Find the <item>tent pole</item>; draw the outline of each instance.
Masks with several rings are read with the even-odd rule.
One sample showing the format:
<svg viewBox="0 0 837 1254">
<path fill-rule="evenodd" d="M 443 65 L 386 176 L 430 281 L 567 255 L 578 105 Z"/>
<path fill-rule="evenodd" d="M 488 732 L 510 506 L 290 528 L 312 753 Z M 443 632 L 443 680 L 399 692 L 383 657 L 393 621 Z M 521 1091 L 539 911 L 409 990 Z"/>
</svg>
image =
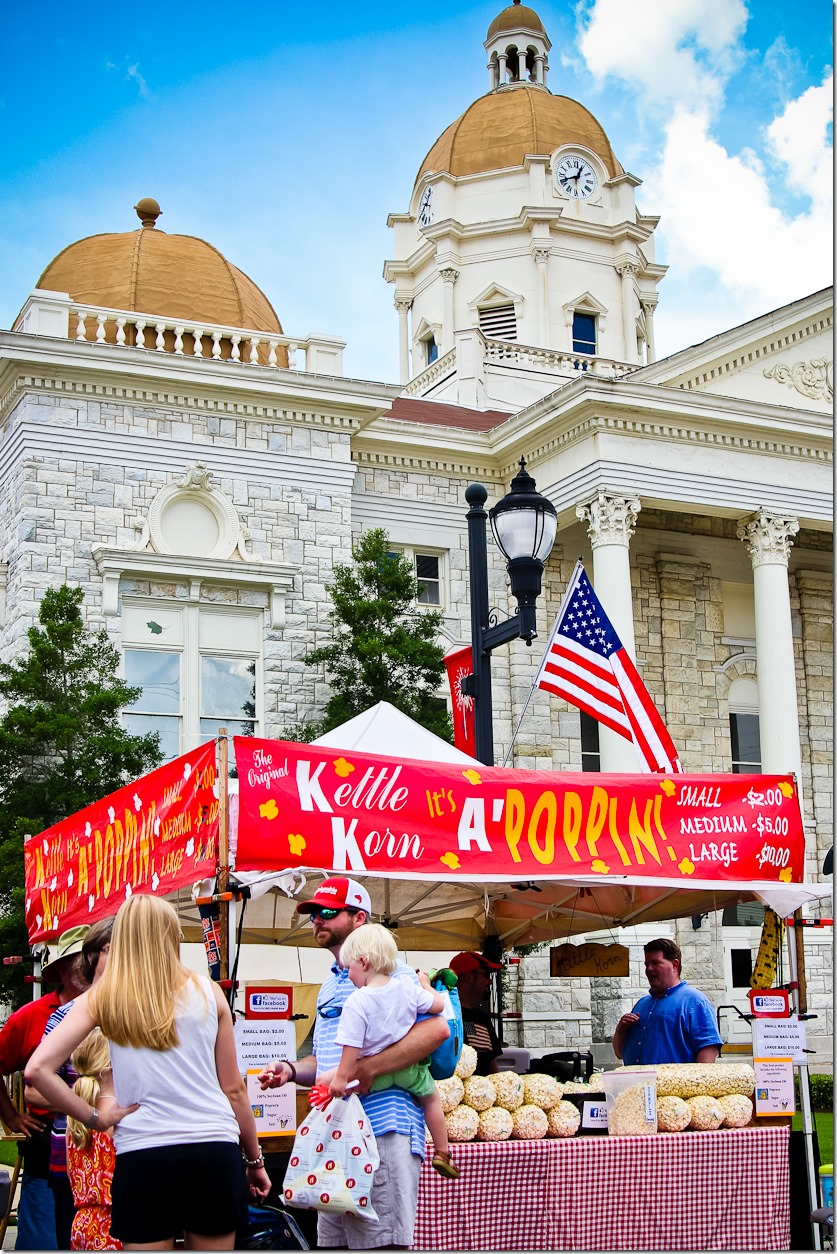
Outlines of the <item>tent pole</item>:
<svg viewBox="0 0 837 1254">
<path fill-rule="evenodd" d="M 229 875 L 229 798 L 228 793 L 229 771 L 229 744 L 227 728 L 220 728 L 217 736 L 219 789 L 219 832 L 218 865 L 216 892 L 221 894 L 226 893 Z M 221 902 L 222 907 L 219 913 L 220 981 L 230 980 L 230 926 L 229 911 L 225 902 Z"/>
<path fill-rule="evenodd" d="M 818 1208 L 817 1181 L 813 1141 L 813 1118 L 811 1106 L 809 1076 L 807 1062 L 798 1063 L 799 1088 L 805 1150 L 809 1203 L 809 1210 L 813 1211 Z M 797 926 L 786 927 L 790 979 L 794 994 L 797 1015 L 805 1015 L 803 1000 L 805 995 L 804 948 L 797 944 L 796 933 L 801 933 L 803 929 Z M 819 1225 L 811 1223 L 812 1249 L 821 1251 L 822 1243 Z M 799 908 L 794 915 L 794 923 L 802 919 L 802 912 Z"/>
</svg>

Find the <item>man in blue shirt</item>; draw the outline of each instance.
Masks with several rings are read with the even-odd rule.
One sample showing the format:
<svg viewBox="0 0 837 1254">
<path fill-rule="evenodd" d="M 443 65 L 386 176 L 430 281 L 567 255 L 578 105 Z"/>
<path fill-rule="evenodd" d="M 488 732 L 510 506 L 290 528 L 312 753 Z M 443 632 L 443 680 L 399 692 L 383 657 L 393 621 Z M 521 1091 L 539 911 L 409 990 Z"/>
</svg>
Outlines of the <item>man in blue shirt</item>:
<svg viewBox="0 0 837 1254">
<path fill-rule="evenodd" d="M 646 974 L 651 991 L 636 1003 L 631 1011 L 620 1018 L 613 1037 L 614 1053 L 627 1065 L 669 1063 L 714 1062 L 719 1054 L 722 1041 L 717 1029 L 715 1010 L 707 997 L 681 979 L 681 950 L 672 940 L 664 938 L 649 942 L 644 946 Z"/>
<path fill-rule="evenodd" d="M 407 1091 L 394 1087 L 369 1094 L 369 1086 L 378 1075 L 388 1074 L 423 1060 L 449 1036 L 449 1030 L 444 1016 L 432 1016 L 417 1023 L 402 1040 L 374 1055 L 358 1060 L 357 1076 L 363 1104 L 376 1139 L 381 1162 L 375 1173 L 370 1201 L 379 1218 L 377 1222 L 365 1217 L 324 1213 L 318 1215 L 318 1248 L 333 1249 L 411 1248 L 417 1208 L 419 1174 L 425 1151 L 425 1128 L 423 1110 Z M 342 875 L 325 879 L 311 900 L 299 903 L 296 912 L 310 915 L 316 944 L 332 953 L 335 962 L 318 995 L 313 1055 L 293 1063 L 282 1060 L 271 1063 L 259 1076 L 263 1088 L 277 1087 L 291 1081 L 313 1086 L 318 1075 L 339 1065 L 342 1050 L 335 1040 L 343 1005 L 355 988 L 338 960 L 341 946 L 351 931 L 371 920 L 371 901 L 365 887 Z M 397 973 L 407 973 L 417 979 L 415 972 L 400 962 Z"/>
</svg>

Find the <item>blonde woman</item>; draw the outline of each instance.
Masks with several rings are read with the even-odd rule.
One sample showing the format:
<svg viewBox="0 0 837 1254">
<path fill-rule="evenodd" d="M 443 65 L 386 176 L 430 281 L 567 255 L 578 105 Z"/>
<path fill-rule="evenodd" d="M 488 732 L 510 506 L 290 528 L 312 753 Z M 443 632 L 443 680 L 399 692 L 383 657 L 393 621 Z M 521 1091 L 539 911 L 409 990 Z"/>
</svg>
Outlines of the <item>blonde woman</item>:
<svg viewBox="0 0 837 1254">
<path fill-rule="evenodd" d="M 87 1126 L 73 1117 L 67 1120 L 67 1169 L 76 1210 L 72 1225 L 71 1250 L 120 1250 L 123 1244 L 111 1235 L 111 1187 L 115 1161 L 114 1141 L 108 1132 Z M 94 1108 L 101 1092 L 112 1093 L 110 1070 L 110 1054 L 107 1040 L 97 1027 L 83 1040 L 72 1056 L 72 1062 L 78 1077 L 73 1087 L 74 1092 Z"/>
<path fill-rule="evenodd" d="M 78 999 L 62 1023 L 40 1044 L 27 1065 L 26 1076 L 51 1104 L 89 1128 L 115 1126 L 116 1162 L 113 1181 L 111 1230 L 127 1250 L 170 1250 L 182 1230 L 186 1249 L 231 1250 L 246 1208 L 247 1186 L 253 1199 L 265 1199 L 270 1187 L 245 1086 L 239 1072 L 230 1011 L 217 985 L 182 966 L 179 955 L 180 927 L 171 905 L 148 895 L 134 895 L 122 906 L 116 918 L 107 969 L 98 985 Z M 96 1025 L 109 1041 L 115 1096 L 101 1095 L 95 1105 L 70 1090 L 55 1071 Z"/>
</svg>

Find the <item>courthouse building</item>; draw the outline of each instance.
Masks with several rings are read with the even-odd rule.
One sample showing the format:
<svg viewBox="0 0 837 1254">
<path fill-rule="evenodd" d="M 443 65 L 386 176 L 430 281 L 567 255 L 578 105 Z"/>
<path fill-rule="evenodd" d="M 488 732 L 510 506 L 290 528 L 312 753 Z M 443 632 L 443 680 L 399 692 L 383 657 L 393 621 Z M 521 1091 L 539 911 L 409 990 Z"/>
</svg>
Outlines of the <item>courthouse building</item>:
<svg viewBox="0 0 837 1254">
<path fill-rule="evenodd" d="M 550 40 L 536 12 L 516 2 L 497 15 L 487 32 L 488 89 L 430 145 L 396 213 L 383 277 L 392 287 L 401 374 L 398 382 L 362 382 L 342 375 L 343 341 L 330 335 L 293 338 L 260 288 L 206 241 L 160 230 L 154 201 L 139 202 L 140 228 L 71 242 L 37 277 L 12 330 L 0 332 L 0 652 L 8 660 L 23 650 L 44 589 L 66 581 L 83 588 L 89 626 L 105 626 L 142 696 L 124 718 L 136 731 L 159 730 L 165 755 L 174 757 L 224 727 L 271 738 L 320 712 L 329 693 L 324 673 L 303 663 L 305 652 L 328 637 L 329 581 L 362 530 L 380 526 L 415 565 L 425 603 L 442 609 L 445 650 L 470 642 L 465 488 L 482 481 L 493 504 L 505 493 L 521 457 L 559 516 L 537 612 L 543 642 L 579 555 L 668 726 L 686 772 L 795 772 L 800 784 L 807 842 L 806 879 L 818 879 L 832 839 L 832 290 L 822 290 L 658 361 L 653 327 L 667 267 L 654 256 L 657 219 L 636 210 L 638 178 L 623 168 L 599 119 L 561 92 L 549 69 Z M 543 958 L 527 958 L 515 987 L 524 1041 L 559 1048 L 585 1037 L 603 1041 L 644 981 L 639 960 L 646 932 L 635 929 L 631 986 L 542 979 Z M 509 765 L 542 770 L 637 771 L 633 748 L 557 699 L 539 693 L 524 720 Z M 687 958 L 685 974 L 721 1004 L 744 1007 L 759 931 L 759 908 L 741 908 L 670 925 Z M 507 747 L 540 660 L 538 642 L 496 651 L 493 658 L 495 741 Z M 830 932 L 806 934 L 812 1038 L 826 1051 L 832 1035 Z M 511 612 L 504 564 L 490 547 L 491 605 Z"/>
</svg>

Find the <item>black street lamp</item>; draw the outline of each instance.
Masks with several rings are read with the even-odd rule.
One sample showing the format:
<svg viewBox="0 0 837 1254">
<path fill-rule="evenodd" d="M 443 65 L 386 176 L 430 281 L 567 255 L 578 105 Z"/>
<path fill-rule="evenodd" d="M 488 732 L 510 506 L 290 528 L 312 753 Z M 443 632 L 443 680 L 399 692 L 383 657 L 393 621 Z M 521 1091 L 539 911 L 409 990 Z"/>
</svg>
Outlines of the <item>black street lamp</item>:
<svg viewBox="0 0 837 1254">
<path fill-rule="evenodd" d="M 463 682 L 463 692 L 473 697 L 476 757 L 488 766 L 494 764 L 490 655 L 495 648 L 517 638 L 524 639 L 528 647 L 536 636 L 536 602 L 541 590 L 544 564 L 553 546 L 557 527 L 557 516 L 553 504 L 540 494 L 521 457 L 520 470 L 511 483 L 509 493 L 486 514 L 487 491 L 482 484 L 470 484 L 466 491 L 468 532 L 471 611 L 472 674 Z M 506 559 L 512 594 L 517 599 L 518 613 L 503 621 L 497 621 L 496 611 L 489 611 L 486 518 L 490 520 L 495 541 Z"/>
</svg>

